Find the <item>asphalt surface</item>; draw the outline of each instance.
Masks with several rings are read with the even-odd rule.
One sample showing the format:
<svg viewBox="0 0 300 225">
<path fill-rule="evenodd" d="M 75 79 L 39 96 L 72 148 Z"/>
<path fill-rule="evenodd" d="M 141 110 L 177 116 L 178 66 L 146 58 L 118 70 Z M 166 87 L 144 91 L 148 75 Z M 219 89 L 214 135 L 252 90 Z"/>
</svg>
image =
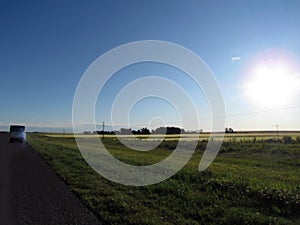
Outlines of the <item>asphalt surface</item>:
<svg viewBox="0 0 300 225">
<path fill-rule="evenodd" d="M 12 143 L 8 143 L 8 133 L 0 133 L 0 224 L 6 225 L 15 224 L 49 225 L 70 224 L 100 224 L 97 219 L 74 195 L 68 188 L 64 182 L 56 175 L 52 169 L 29 144 Z"/>
</svg>

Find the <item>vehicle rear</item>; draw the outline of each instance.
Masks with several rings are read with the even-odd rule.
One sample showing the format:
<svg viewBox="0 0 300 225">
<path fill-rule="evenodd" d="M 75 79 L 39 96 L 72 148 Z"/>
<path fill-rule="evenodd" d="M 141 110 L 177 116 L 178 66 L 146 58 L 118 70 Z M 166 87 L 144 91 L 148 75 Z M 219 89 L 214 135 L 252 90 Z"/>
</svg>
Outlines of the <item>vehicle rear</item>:
<svg viewBox="0 0 300 225">
<path fill-rule="evenodd" d="M 26 139 L 25 126 L 17 125 L 11 125 L 10 128 L 10 133 L 9 142 L 11 143 L 18 142 L 23 143 Z"/>
</svg>

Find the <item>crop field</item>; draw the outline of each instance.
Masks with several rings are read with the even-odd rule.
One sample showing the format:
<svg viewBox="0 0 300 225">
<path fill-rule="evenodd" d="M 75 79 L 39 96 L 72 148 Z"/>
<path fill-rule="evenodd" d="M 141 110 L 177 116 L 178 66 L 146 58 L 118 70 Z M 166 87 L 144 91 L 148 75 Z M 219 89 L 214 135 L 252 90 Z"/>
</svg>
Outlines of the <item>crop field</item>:
<svg viewBox="0 0 300 225">
<path fill-rule="evenodd" d="M 289 136 L 295 139 L 300 136 L 300 132 L 292 131 L 282 131 L 278 133 L 274 131 L 266 132 L 262 132 L 256 131 L 258 132 L 246 132 L 232 133 L 228 133 L 224 135 L 224 142 L 230 141 L 228 142 L 243 141 L 253 141 L 253 139 L 258 140 L 277 139 L 279 134 L 279 138 L 282 138 L 284 136 Z M 150 140 L 154 139 L 177 140 L 181 138 L 185 140 L 197 140 L 201 141 L 209 139 L 210 135 L 209 133 L 203 133 L 199 134 L 185 134 L 179 135 L 177 134 L 173 135 L 167 134 L 169 135 L 162 135 L 158 134 L 150 135 L 140 135 L 134 136 L 141 139 L 146 139 Z M 74 138 L 74 133 L 48 133 L 44 136 L 55 137 Z M 97 138 L 102 137 L 102 135 L 92 134 L 76 134 L 77 137 L 84 138 Z M 119 137 L 125 138 L 132 139 L 134 135 L 119 135 Z M 107 138 L 116 138 L 116 135 L 105 134 L 104 137 Z M 218 139 L 220 136 L 220 134 L 213 134 L 212 137 Z"/>
<path fill-rule="evenodd" d="M 68 186 L 97 217 L 105 224 L 300 224 L 300 138 L 299 133 L 286 133 L 278 139 L 275 132 L 267 133 L 225 134 L 225 140 L 217 157 L 207 170 L 199 173 L 198 165 L 207 144 L 208 134 L 201 134 L 196 150 L 191 159 L 184 168 L 171 178 L 157 184 L 141 187 L 126 186 L 112 182 L 98 175 L 82 158 L 72 134 L 28 134 L 28 141 L 52 167 Z M 105 136 L 102 142 L 112 155 L 121 161 L 134 165 L 149 165 L 160 161 L 169 156 L 178 143 L 178 136 L 168 136 L 156 149 L 149 151 L 136 151 L 129 149 L 123 145 L 113 136 Z M 90 141 L 91 145 L 96 145 L 95 139 L 98 135 L 82 135 L 82 137 Z M 199 136 L 186 135 L 185 140 L 193 139 Z"/>
</svg>

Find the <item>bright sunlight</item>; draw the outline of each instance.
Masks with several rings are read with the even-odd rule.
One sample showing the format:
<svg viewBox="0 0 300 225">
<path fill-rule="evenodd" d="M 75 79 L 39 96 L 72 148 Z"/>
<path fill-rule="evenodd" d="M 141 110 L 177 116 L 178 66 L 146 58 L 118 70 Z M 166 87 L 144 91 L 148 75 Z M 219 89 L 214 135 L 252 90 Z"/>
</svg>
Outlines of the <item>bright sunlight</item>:
<svg viewBox="0 0 300 225">
<path fill-rule="evenodd" d="M 294 75 L 292 70 L 288 64 L 284 62 L 280 61 L 274 62 L 265 62 L 254 66 L 249 79 L 246 86 L 246 90 L 247 94 L 252 100 L 261 105 L 274 107 L 287 105 L 292 100 L 298 82 Z"/>
</svg>

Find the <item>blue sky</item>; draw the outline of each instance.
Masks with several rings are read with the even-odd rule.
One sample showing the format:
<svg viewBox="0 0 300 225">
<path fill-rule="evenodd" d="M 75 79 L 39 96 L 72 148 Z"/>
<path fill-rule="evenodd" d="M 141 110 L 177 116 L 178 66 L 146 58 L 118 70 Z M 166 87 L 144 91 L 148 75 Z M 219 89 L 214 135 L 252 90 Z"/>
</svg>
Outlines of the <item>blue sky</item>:
<svg viewBox="0 0 300 225">
<path fill-rule="evenodd" d="M 300 129 L 299 115 L 300 109 L 299 86 L 291 87 L 294 91 L 287 97 L 283 105 L 270 105 L 264 102 L 253 101 L 247 95 L 246 84 L 252 82 L 252 68 L 265 59 L 271 57 L 285 61 L 291 68 L 295 85 L 299 80 L 299 62 L 300 56 L 299 1 L 94 1 L 5 1 L 0 1 L 0 113 L 0 128 L 5 129 L 10 123 L 24 123 L 33 130 L 59 130 L 71 127 L 73 97 L 80 78 L 91 63 L 108 50 L 129 42 L 143 40 L 161 40 L 173 42 L 188 48 L 200 56 L 212 70 L 217 78 L 224 96 L 227 111 L 226 124 L 236 129 L 274 129 L 274 124 L 280 124 L 280 129 Z M 143 70 L 152 75 L 159 73 L 182 84 L 190 93 L 201 114 L 202 121 L 204 130 L 209 128 L 209 115 L 203 94 L 188 80 L 181 78 L 180 72 L 155 66 L 144 65 L 136 69 L 126 68 L 118 74 L 108 84 L 107 92 L 103 94 L 105 100 L 97 105 L 96 121 L 110 123 L 109 105 L 116 91 L 125 84 L 142 75 Z M 147 99 L 132 111 L 133 115 L 149 115 L 144 117 L 140 116 L 132 123 L 136 125 L 147 125 L 150 118 L 158 113 L 168 117 L 166 122 L 176 126 L 178 119 L 171 106 L 161 101 Z M 150 111 L 154 108 L 162 108 L 161 112 Z M 185 129 L 195 129 L 191 126 Z"/>
</svg>

